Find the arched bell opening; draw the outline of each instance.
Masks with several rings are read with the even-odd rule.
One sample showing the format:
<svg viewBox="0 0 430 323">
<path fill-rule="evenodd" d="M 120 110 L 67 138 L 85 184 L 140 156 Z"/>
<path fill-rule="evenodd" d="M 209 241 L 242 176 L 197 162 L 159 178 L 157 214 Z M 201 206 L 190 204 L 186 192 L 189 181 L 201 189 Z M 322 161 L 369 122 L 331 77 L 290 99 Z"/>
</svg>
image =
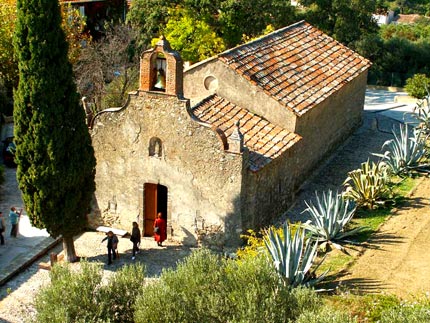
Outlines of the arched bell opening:
<svg viewBox="0 0 430 323">
<path fill-rule="evenodd" d="M 157 52 L 154 56 L 155 58 L 152 63 L 152 79 L 151 90 L 154 91 L 158 91 L 165 92 L 166 90 L 166 76 L 167 68 L 166 59 L 165 55 L 161 52 Z"/>
</svg>

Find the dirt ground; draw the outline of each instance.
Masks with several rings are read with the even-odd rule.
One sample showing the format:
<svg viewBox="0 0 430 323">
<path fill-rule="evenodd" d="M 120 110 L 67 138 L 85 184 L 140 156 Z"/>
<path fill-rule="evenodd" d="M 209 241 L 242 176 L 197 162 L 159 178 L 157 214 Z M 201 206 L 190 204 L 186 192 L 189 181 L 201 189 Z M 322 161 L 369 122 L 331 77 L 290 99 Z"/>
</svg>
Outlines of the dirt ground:
<svg viewBox="0 0 430 323">
<path fill-rule="evenodd" d="M 424 293 L 430 294 L 430 199 L 430 178 L 423 178 L 411 194 L 407 203 L 395 211 L 368 243 L 364 252 L 348 270 L 347 274 L 341 278 L 341 284 L 356 290 L 360 293 L 376 293 L 383 292 L 396 295 L 402 298 L 411 300 Z"/>
</svg>

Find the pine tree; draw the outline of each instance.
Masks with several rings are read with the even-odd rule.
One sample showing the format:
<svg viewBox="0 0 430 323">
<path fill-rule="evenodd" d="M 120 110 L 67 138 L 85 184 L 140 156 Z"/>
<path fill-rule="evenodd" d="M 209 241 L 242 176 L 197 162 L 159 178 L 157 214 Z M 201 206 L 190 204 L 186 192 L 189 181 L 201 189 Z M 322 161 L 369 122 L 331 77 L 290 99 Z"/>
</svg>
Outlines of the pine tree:
<svg viewBox="0 0 430 323">
<path fill-rule="evenodd" d="M 83 231 L 87 224 L 87 215 L 94 190 L 95 159 L 90 136 L 86 126 L 84 110 L 79 106 L 79 99 L 73 79 L 72 68 L 67 56 L 68 46 L 61 25 L 60 7 L 57 0 L 17 0 L 17 18 L 14 40 L 15 49 L 19 70 L 19 85 L 14 97 L 14 110 L 17 174 L 18 181 L 27 212 L 33 225 L 38 228 L 46 228 L 50 235 L 54 237 L 62 236 L 64 249 L 67 260 L 72 262 L 77 260 L 74 246 L 73 237 Z"/>
</svg>

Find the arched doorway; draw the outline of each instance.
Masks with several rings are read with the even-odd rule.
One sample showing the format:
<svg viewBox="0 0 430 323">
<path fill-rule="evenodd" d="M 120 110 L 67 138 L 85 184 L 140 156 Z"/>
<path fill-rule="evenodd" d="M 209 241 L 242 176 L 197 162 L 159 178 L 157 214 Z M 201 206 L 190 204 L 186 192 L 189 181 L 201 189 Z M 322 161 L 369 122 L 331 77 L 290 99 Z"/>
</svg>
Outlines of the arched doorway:
<svg viewBox="0 0 430 323">
<path fill-rule="evenodd" d="M 157 213 L 160 212 L 163 214 L 163 218 L 167 221 L 167 211 L 168 191 L 167 187 L 159 184 L 145 183 L 144 186 L 144 236 L 153 236 L 153 226 Z"/>
</svg>

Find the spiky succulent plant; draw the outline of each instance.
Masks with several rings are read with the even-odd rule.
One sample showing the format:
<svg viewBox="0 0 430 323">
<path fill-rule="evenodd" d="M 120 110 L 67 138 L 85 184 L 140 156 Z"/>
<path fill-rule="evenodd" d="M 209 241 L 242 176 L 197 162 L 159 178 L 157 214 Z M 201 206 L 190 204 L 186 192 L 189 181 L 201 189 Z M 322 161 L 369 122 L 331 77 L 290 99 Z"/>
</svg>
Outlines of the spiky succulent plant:
<svg viewBox="0 0 430 323">
<path fill-rule="evenodd" d="M 382 149 L 386 149 L 383 154 L 373 154 L 376 156 L 381 157 L 383 162 L 389 167 L 393 174 L 398 175 L 402 175 L 411 173 L 411 171 L 416 170 L 424 171 L 429 169 L 430 164 L 423 162 L 426 155 L 426 142 L 427 138 L 421 129 L 414 129 L 413 131 L 409 131 L 408 126 L 401 123 L 398 134 L 393 128 L 393 134 L 394 138 L 387 141 L 383 144 Z"/>
<path fill-rule="evenodd" d="M 316 191 L 316 203 L 305 201 L 307 207 L 302 213 L 307 212 L 311 219 L 304 223 L 303 227 L 309 231 L 313 239 L 318 239 L 321 243 L 321 249 L 325 250 L 328 244 L 332 244 L 339 249 L 343 249 L 339 243 L 342 242 L 352 242 L 344 239 L 365 229 L 365 227 L 358 227 L 351 230 L 346 230 L 346 227 L 353 217 L 356 207 L 351 207 L 351 201 L 343 199 L 342 195 L 337 192 L 333 192 L 331 189 L 322 193 L 320 197 Z"/>
<path fill-rule="evenodd" d="M 344 185 L 346 189 L 342 196 L 345 198 L 352 199 L 356 204 L 358 206 L 364 207 L 372 209 L 384 203 L 387 198 L 389 198 L 390 192 L 390 188 L 388 184 L 390 179 L 388 175 L 387 168 L 385 164 L 381 162 L 376 163 L 369 160 L 361 164 L 361 167 L 348 173 L 348 176 L 344 182 Z"/>
<path fill-rule="evenodd" d="M 321 281 L 325 276 L 327 271 L 318 277 L 315 274 L 315 272 L 322 261 L 314 268 L 312 268 L 317 252 L 318 243 L 310 240 L 305 240 L 305 230 L 299 226 L 294 233 L 289 224 L 285 222 L 281 230 L 275 230 L 273 227 L 268 229 L 264 238 L 265 245 L 268 250 L 272 261 L 283 282 L 289 286 L 294 287 L 301 285 L 312 286 Z"/>
</svg>

